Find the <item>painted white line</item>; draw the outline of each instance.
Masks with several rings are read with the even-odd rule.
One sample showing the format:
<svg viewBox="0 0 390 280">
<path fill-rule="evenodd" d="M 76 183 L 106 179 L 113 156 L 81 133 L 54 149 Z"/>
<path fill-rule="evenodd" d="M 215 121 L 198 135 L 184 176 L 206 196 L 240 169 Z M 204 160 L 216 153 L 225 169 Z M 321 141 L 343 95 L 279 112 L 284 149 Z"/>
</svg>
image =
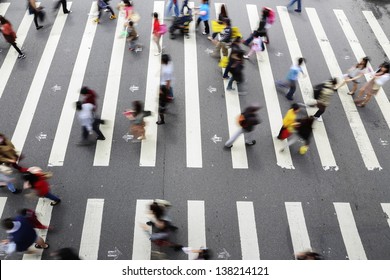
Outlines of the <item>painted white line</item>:
<svg viewBox="0 0 390 280">
<path fill-rule="evenodd" d="M 0 197 L 0 216 L 1 218 L 5 207 L 5 206 L 7 199 L 7 197 Z"/>
<path fill-rule="evenodd" d="M 196 36 L 195 31 L 195 20 L 193 20 L 190 25 L 190 39 L 184 39 L 184 47 L 185 55 L 184 53 L 185 81 L 185 102 L 186 124 L 186 153 L 187 167 L 194 168 L 202 168 L 202 150 L 201 127 L 200 116 L 199 93 L 198 73 L 197 56 Z M 194 6 L 194 2 L 190 2 L 190 8 Z"/>
<path fill-rule="evenodd" d="M 350 92 L 346 84 L 338 89 L 338 95 L 342 104 L 352 131 L 356 140 L 359 149 L 366 167 L 369 170 L 382 169 L 378 161 L 360 117 L 352 97 L 346 93 Z M 330 43 L 321 24 L 315 9 L 311 8 L 306 8 L 306 10 L 319 45 L 322 51 L 330 73 L 334 77 L 341 77 L 342 73 Z"/>
<path fill-rule="evenodd" d="M 382 208 L 387 217 L 386 218 L 387 221 L 390 227 L 390 203 L 381 203 Z"/>
<path fill-rule="evenodd" d="M 352 260 L 367 260 L 367 259 L 356 225 L 351 208 L 349 203 L 333 203 L 335 208 L 341 232 L 349 259 Z"/>
<path fill-rule="evenodd" d="M 363 11 L 363 13 L 366 18 L 378 41 L 382 47 L 386 54 L 389 59 L 390 56 L 390 42 L 382 29 L 379 24 L 374 15 L 371 11 Z M 389 128 L 390 128 L 390 103 L 382 87 L 375 97 L 378 105 L 384 117 Z M 345 33 L 348 34 L 348 40 L 355 55 L 358 60 L 365 56 L 364 52 L 356 36 L 353 32 Z M 370 75 L 365 75 L 367 80 L 370 79 Z M 352 30 L 352 26 L 345 27 Z"/>
<path fill-rule="evenodd" d="M 16 150 L 20 152 L 22 151 L 28 133 L 41 95 L 42 90 L 46 80 L 59 40 L 68 15 L 64 15 L 61 9 L 58 13 L 54 23 L 45 47 L 32 82 L 28 93 L 21 113 L 16 127 L 11 141 L 15 146 Z M 68 2 L 68 7 L 71 7 L 72 2 Z"/>
<path fill-rule="evenodd" d="M 117 103 L 119 92 L 123 60 L 126 42 L 126 38 L 120 37 L 115 37 L 114 40 L 109 68 L 103 105 L 102 109 L 101 118 L 107 122 L 107 124 L 99 126 L 106 140 L 102 141 L 97 141 L 93 166 L 109 166 L 114 127 Z M 115 34 L 119 34 L 123 29 L 125 21 L 125 16 L 119 13 Z"/>
<path fill-rule="evenodd" d="M 13 68 L 17 60 L 18 54 L 15 49 L 11 47 L 8 52 L 6 56 L 3 64 L 0 70 L 0 77 L 2 77 L 0 80 L 0 99 L 4 92 L 7 83 L 11 74 Z M 33 17 L 29 15 L 27 10 L 16 33 L 17 35 L 17 39 L 16 41 L 19 48 L 21 48 L 23 44 L 28 33 L 30 27 L 33 20 Z"/>
<path fill-rule="evenodd" d="M 64 104 L 58 124 L 49 159 L 49 165 L 56 166 L 63 166 L 70 135 L 75 113 L 75 102 L 79 100 L 79 94 L 84 78 L 96 30 L 97 24 L 93 22 L 92 18 L 88 17 L 86 25 L 73 70 L 70 80 Z M 98 8 L 95 0 L 91 5 L 90 14 L 92 14 Z"/>
<path fill-rule="evenodd" d="M 132 256 L 132 260 L 150 260 L 151 256 L 151 245 L 150 236 L 142 229 L 140 225 L 145 223 L 149 220 L 147 216 L 147 211 L 148 213 L 149 206 L 154 200 L 137 200 L 134 227 L 133 247 Z M 149 234 L 152 232 L 150 228 Z"/>
<path fill-rule="evenodd" d="M 260 260 L 260 256 L 258 240 L 253 202 L 245 201 L 236 201 L 237 207 L 238 219 L 241 245 L 242 257 L 243 260 Z"/>
<path fill-rule="evenodd" d="M 88 260 L 98 260 L 98 255 L 99 246 L 101 231 L 101 227 L 103 215 L 104 199 L 88 199 L 87 204 L 85 215 L 80 245 L 79 255 L 81 259 Z"/>
<path fill-rule="evenodd" d="M 324 122 L 315 122 L 313 126 L 313 136 L 315 140 L 322 166 L 324 170 L 339 170 L 335 160 L 325 127 Z M 298 57 L 303 57 L 290 17 L 286 7 L 277 6 L 279 17 L 282 25 L 286 40 L 293 63 L 295 63 Z M 314 99 L 313 96 L 313 89 L 308 72 L 304 64 L 302 67 L 306 77 L 301 77 L 298 81 L 303 99 L 305 104 L 313 104 Z M 309 107 L 305 110 L 307 110 L 308 115 L 314 115 L 318 109 Z"/>
<path fill-rule="evenodd" d="M 145 133 L 146 139 L 141 141 L 140 166 L 150 167 L 154 167 L 156 163 L 157 137 L 157 126 L 156 122 L 158 118 L 158 103 L 160 79 L 161 63 L 161 55 L 157 56 L 153 55 L 157 52 L 157 48 L 153 39 L 153 35 L 151 32 L 150 40 L 148 69 L 147 76 L 145 99 L 145 110 L 149 110 L 153 112 L 152 116 L 148 118 L 147 124 L 145 127 Z M 164 1 L 155 1 L 154 4 L 153 12 L 158 12 L 160 23 L 163 23 L 164 7 Z M 161 36 L 160 44 L 162 47 L 163 41 L 163 36 Z M 153 20 L 152 22 L 152 30 L 153 28 Z"/>
<path fill-rule="evenodd" d="M 295 254 L 301 252 L 311 249 L 310 241 L 307 229 L 302 206 L 300 202 L 285 202 L 285 204 L 287 215 L 290 231 L 292 241 L 293 249 Z"/>
<path fill-rule="evenodd" d="M 260 78 L 262 82 L 263 92 L 265 99 L 268 116 L 270 124 L 272 139 L 274 146 L 275 154 L 278 166 L 287 169 L 294 169 L 294 168 L 289 148 L 288 146 L 283 153 L 279 151 L 284 148 L 285 142 L 288 140 L 281 141 L 276 138 L 279 132 L 283 122 L 282 115 L 278 98 L 278 94 L 276 90 L 267 48 L 262 53 L 263 60 L 259 61 L 260 57 L 257 56 L 258 65 Z M 247 11 L 250 24 L 251 30 L 256 30 L 259 21 L 259 17 L 256 5 L 247 5 Z"/>
<path fill-rule="evenodd" d="M 44 226 L 50 225 L 50 223 L 52 212 L 53 206 L 49 205 L 52 201 L 52 200 L 45 198 L 39 198 L 35 211 L 37 214 L 38 219 Z M 39 253 L 35 254 L 24 254 L 23 256 L 23 260 L 40 260 L 42 257 L 43 249 L 35 249 L 34 246 L 30 249 L 37 251 Z M 46 229 L 36 229 L 38 236 L 42 237 L 45 241 L 46 239 L 48 230 Z"/>
<path fill-rule="evenodd" d="M 198 249 L 202 247 L 206 247 L 206 244 L 205 209 L 204 201 L 191 201 L 191 200 L 187 202 L 188 210 L 188 246 L 193 249 Z M 189 255 L 189 260 L 196 258 L 197 254 L 191 253 Z"/>
<path fill-rule="evenodd" d="M 236 86 L 236 90 L 229 91 L 225 90 L 228 84 L 228 80 L 224 79 L 223 81 L 224 85 L 225 97 L 226 106 L 228 123 L 229 133 L 229 137 L 236 133 L 240 127 L 238 124 L 237 119 L 241 112 L 239 97 Z M 248 163 L 245 142 L 244 133 L 238 137 L 238 138 L 234 143 L 231 149 L 232 163 L 234 169 L 248 169 Z M 215 7 L 216 17 L 217 17 L 220 10 L 220 6 L 225 3 L 215 3 Z M 223 73 L 225 69 L 223 67 L 222 72 Z M 223 143 L 227 141 L 223 141 Z M 221 55 L 222 58 L 222 52 Z"/>
<path fill-rule="evenodd" d="M 4 16 L 8 9 L 10 4 L 9 2 L 5 3 L 0 3 L 0 14 Z"/>
</svg>

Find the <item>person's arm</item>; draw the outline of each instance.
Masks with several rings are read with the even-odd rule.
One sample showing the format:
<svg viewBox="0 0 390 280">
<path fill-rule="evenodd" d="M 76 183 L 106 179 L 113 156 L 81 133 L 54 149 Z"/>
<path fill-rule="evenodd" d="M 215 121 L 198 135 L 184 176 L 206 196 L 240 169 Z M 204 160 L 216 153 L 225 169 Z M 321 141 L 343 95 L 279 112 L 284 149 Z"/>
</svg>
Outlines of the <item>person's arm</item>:
<svg viewBox="0 0 390 280">
<path fill-rule="evenodd" d="M 29 2 L 32 8 L 36 10 L 37 10 L 36 3 L 36 1 L 34 0 L 29 0 Z"/>
</svg>

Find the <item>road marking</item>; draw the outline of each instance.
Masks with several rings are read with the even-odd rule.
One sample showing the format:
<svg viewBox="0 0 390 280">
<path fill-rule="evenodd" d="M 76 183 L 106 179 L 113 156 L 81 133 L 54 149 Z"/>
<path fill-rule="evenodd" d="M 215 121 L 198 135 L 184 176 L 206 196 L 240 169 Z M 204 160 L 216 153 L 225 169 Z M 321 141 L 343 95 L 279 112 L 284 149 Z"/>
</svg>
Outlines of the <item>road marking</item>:
<svg viewBox="0 0 390 280">
<path fill-rule="evenodd" d="M 205 220 L 205 208 L 204 201 L 187 200 L 188 214 L 188 246 L 193 249 L 198 249 L 202 247 L 206 247 L 206 234 L 205 229 L 206 231 Z M 189 253 L 189 261 L 197 257 L 197 253 Z"/>
<path fill-rule="evenodd" d="M 313 134 L 321 163 L 324 170 L 339 170 L 335 160 L 325 127 L 324 122 L 315 122 L 313 126 Z M 299 57 L 303 57 L 293 26 L 288 13 L 287 8 L 279 6 L 277 8 L 279 16 L 282 25 L 286 40 L 293 63 L 296 63 L 296 59 Z M 299 79 L 298 82 L 301 89 L 301 94 L 305 104 L 313 104 L 314 99 L 313 96 L 313 89 L 308 72 L 304 63 L 302 67 L 306 76 Z M 308 107 L 307 110 L 308 115 L 314 115 L 318 109 Z"/>
<path fill-rule="evenodd" d="M 367 259 L 356 225 L 351 208 L 349 203 L 333 203 L 336 211 L 337 217 L 340 227 L 341 232 L 349 259 L 352 260 L 365 260 Z"/>
<path fill-rule="evenodd" d="M 382 208 L 386 216 L 386 219 L 390 227 L 390 203 L 381 203 Z"/>
<path fill-rule="evenodd" d="M 67 148 L 75 114 L 75 103 L 79 98 L 79 93 L 82 86 L 94 38 L 96 30 L 97 24 L 92 21 L 90 16 L 88 17 L 86 25 L 80 45 L 78 53 L 70 80 L 66 96 L 53 143 L 49 159 L 49 165 L 54 166 L 63 166 Z M 91 6 L 90 13 L 92 13 L 98 8 L 95 0 Z"/>
<path fill-rule="evenodd" d="M 101 228 L 103 215 L 104 199 L 88 199 L 87 204 L 85 215 L 80 245 L 79 255 L 82 259 L 87 260 L 97 260 L 98 258 L 99 245 L 101 232 Z"/>
<path fill-rule="evenodd" d="M 0 197 L 0 216 L 1 218 L 5 207 L 5 206 L 7 199 L 7 197 Z"/>
<path fill-rule="evenodd" d="M 198 73 L 197 56 L 196 36 L 195 31 L 195 20 L 190 23 L 189 31 L 191 35 L 189 39 L 184 38 L 184 48 L 185 52 L 184 56 L 185 86 L 185 102 L 186 124 L 186 153 L 187 167 L 194 168 L 202 168 L 202 150 L 201 127 L 200 116 L 199 93 Z M 194 3 L 190 1 L 190 7 L 193 9 Z"/>
<path fill-rule="evenodd" d="M 236 85 L 236 90 L 228 91 L 226 89 L 228 82 L 226 79 L 223 79 L 226 106 L 228 123 L 229 137 L 236 133 L 240 127 L 238 124 L 237 119 L 241 112 L 239 97 Z M 248 163 L 246 150 L 244 134 L 241 134 L 234 143 L 233 147 L 231 149 L 232 164 L 234 169 L 248 169 Z M 220 10 L 220 6 L 225 3 L 215 3 L 215 7 L 216 17 L 217 17 Z M 223 67 L 222 72 L 223 73 L 225 69 Z M 222 58 L 222 52 L 221 55 Z"/>
<path fill-rule="evenodd" d="M 294 254 L 305 251 L 311 249 L 311 245 L 306 225 L 303 211 L 302 206 L 300 202 L 285 202 L 285 206 L 287 214 L 288 222 L 293 246 Z"/>
<path fill-rule="evenodd" d="M 38 219 L 42 224 L 46 226 L 50 224 L 53 206 L 49 205 L 52 201 L 52 200 L 45 198 L 39 198 L 35 211 L 37 215 Z M 23 260 L 40 260 L 42 257 L 43 249 L 35 249 L 33 245 L 32 247 L 32 251 L 33 250 L 38 252 L 35 254 L 24 254 L 23 256 Z M 46 240 L 48 230 L 46 229 L 36 229 L 37 233 L 37 235 L 43 238 L 43 240 Z"/>
<path fill-rule="evenodd" d="M 260 256 L 258 240 L 253 202 L 245 201 L 236 201 L 237 208 L 238 218 L 240 237 L 242 256 L 242 260 L 260 260 Z"/>
<path fill-rule="evenodd" d="M 346 84 L 338 89 L 338 95 L 342 104 L 352 131 L 356 140 L 359 149 L 366 167 L 369 170 L 382 169 L 378 161 L 360 117 L 358 113 L 352 97 L 346 93 L 350 92 Z M 342 77 L 342 72 L 339 66 L 331 45 L 321 24 L 315 9 L 311 8 L 306 8 L 307 13 L 318 42 L 322 51 L 330 73 L 334 77 Z"/>
<path fill-rule="evenodd" d="M 268 117 L 270 124 L 271 132 L 277 163 L 281 168 L 290 169 L 294 169 L 289 147 L 285 148 L 285 151 L 281 153 L 280 150 L 283 149 L 287 140 L 280 141 L 275 137 L 278 135 L 283 122 L 282 115 L 278 98 L 278 94 L 276 90 L 267 48 L 262 53 L 263 61 L 259 61 L 260 57 L 257 56 L 260 79 L 262 80 L 263 92 L 265 98 Z M 258 13 L 256 5 L 247 5 L 247 11 L 250 24 L 251 30 L 256 30 L 259 19 Z"/>
<path fill-rule="evenodd" d="M 150 260 L 151 256 L 151 243 L 149 235 L 142 229 L 140 225 L 145 223 L 149 220 L 147 216 L 148 209 L 150 204 L 153 203 L 153 200 L 142 200 L 138 199 L 136 203 L 136 209 L 134 226 L 133 249 L 132 256 L 132 260 Z M 148 233 L 151 234 L 151 228 Z"/>
<path fill-rule="evenodd" d="M 380 26 L 374 15 L 371 11 L 363 11 L 363 13 L 366 18 L 378 41 L 382 47 L 385 52 L 387 57 L 390 58 L 390 42 Z M 382 87 L 375 96 L 378 105 L 384 117 L 389 128 L 390 128 L 390 103 Z M 350 36 L 349 41 L 351 47 L 357 59 L 360 60 L 361 58 L 366 56 L 357 38 L 350 25 L 345 27 L 353 31 L 345 34 Z M 366 74 L 365 76 L 367 80 L 370 80 L 370 75 Z"/>
<path fill-rule="evenodd" d="M 107 124 L 99 126 L 106 140 L 102 141 L 97 141 L 93 166 L 107 166 L 109 165 L 114 128 L 116 111 L 119 92 L 121 79 L 122 66 L 126 42 L 126 38 L 121 38 L 115 37 L 113 45 L 110 63 L 107 80 L 101 116 L 101 120 L 106 120 Z M 115 34 L 119 34 L 123 29 L 125 21 L 124 14 L 123 16 L 119 14 Z"/>
<path fill-rule="evenodd" d="M 24 144 L 32 122 L 38 103 L 44 85 L 59 41 L 64 26 L 68 15 L 64 15 L 61 10 L 57 15 L 38 66 L 32 82 L 21 113 L 16 127 L 11 141 L 19 152 L 22 152 Z M 73 2 L 68 2 L 69 8 Z"/>
<path fill-rule="evenodd" d="M 160 79 L 161 63 L 161 55 L 157 56 L 153 54 L 157 52 L 152 32 L 150 38 L 149 57 L 145 98 L 145 110 L 150 110 L 154 113 L 148 119 L 147 125 L 145 127 L 145 133 L 146 139 L 141 141 L 140 166 L 154 167 L 156 163 L 157 137 L 157 126 L 156 122 L 158 118 L 158 103 Z M 158 13 L 160 17 L 160 24 L 163 20 L 164 10 L 164 1 L 155 1 L 153 11 Z M 163 36 L 162 35 L 160 41 L 161 47 L 163 42 Z M 153 20 L 152 22 L 152 29 L 153 27 Z"/>
</svg>

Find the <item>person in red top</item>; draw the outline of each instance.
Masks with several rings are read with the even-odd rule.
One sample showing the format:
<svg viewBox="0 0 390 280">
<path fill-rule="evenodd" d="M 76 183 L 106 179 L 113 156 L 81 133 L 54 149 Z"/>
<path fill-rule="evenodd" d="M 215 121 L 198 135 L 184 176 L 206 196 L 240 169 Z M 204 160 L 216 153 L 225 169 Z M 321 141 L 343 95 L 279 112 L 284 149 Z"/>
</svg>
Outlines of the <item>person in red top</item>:
<svg viewBox="0 0 390 280">
<path fill-rule="evenodd" d="M 25 182 L 24 185 L 24 189 L 26 189 L 30 188 L 34 190 L 39 197 L 45 197 L 50 199 L 53 200 L 49 205 L 54 206 L 61 202 L 61 200 L 50 192 L 50 186 L 46 179 L 48 174 L 42 171 L 42 169 L 35 167 L 31 167 L 29 168 L 20 168 L 20 172 L 24 173 L 23 174 L 23 178 Z"/>
<path fill-rule="evenodd" d="M 13 46 L 18 53 L 19 53 L 18 58 L 22 58 L 22 59 L 26 57 L 23 53 L 18 47 L 16 43 L 16 34 L 12 28 L 12 26 L 10 22 L 2 16 L 0 16 L 1 31 L 6 41 Z"/>
<path fill-rule="evenodd" d="M 153 39 L 157 45 L 158 51 L 159 52 L 155 53 L 156 56 L 161 54 L 162 52 L 162 50 L 160 44 L 161 33 L 160 32 L 160 23 L 158 19 L 158 13 L 154 12 L 153 15 L 154 19 L 153 26 Z"/>
<path fill-rule="evenodd" d="M 85 86 L 81 88 L 80 93 L 84 98 L 82 102 L 83 104 L 88 103 L 95 105 L 93 111 L 96 111 L 97 105 L 96 101 L 97 97 L 96 92 Z"/>
</svg>

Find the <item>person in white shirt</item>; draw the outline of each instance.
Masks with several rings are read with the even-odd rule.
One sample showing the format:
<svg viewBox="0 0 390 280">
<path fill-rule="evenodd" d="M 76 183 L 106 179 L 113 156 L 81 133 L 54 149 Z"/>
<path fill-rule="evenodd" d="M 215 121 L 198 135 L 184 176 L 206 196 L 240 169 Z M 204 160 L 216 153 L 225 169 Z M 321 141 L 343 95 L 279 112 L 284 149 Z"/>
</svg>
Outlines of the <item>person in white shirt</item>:
<svg viewBox="0 0 390 280">
<path fill-rule="evenodd" d="M 360 62 L 353 66 L 348 70 L 348 73 L 344 74 L 343 77 L 344 78 L 341 84 L 340 84 L 335 88 L 337 89 L 349 82 L 352 82 L 353 84 L 352 90 L 347 94 L 350 95 L 354 95 L 358 87 L 359 81 L 360 78 L 365 74 L 369 72 L 370 72 L 374 71 L 367 65 L 370 59 L 368 57 L 364 57 Z"/>
<path fill-rule="evenodd" d="M 168 96 L 166 97 L 170 100 L 174 99 L 172 86 L 173 78 L 173 64 L 172 64 L 170 56 L 167 54 L 163 54 L 161 60 L 161 70 L 160 81 L 160 85 L 165 87 L 165 88 L 168 92 Z"/>
<path fill-rule="evenodd" d="M 89 138 L 89 135 L 91 135 L 93 130 L 98 135 L 97 140 L 105 140 L 105 138 L 101 132 L 99 128 L 99 123 L 103 122 L 102 121 L 94 118 L 94 114 L 93 111 L 95 106 L 93 104 L 89 103 L 83 103 L 79 100 L 76 104 L 77 116 L 82 127 L 82 142 L 79 144 L 84 144 L 88 142 Z"/>
</svg>

